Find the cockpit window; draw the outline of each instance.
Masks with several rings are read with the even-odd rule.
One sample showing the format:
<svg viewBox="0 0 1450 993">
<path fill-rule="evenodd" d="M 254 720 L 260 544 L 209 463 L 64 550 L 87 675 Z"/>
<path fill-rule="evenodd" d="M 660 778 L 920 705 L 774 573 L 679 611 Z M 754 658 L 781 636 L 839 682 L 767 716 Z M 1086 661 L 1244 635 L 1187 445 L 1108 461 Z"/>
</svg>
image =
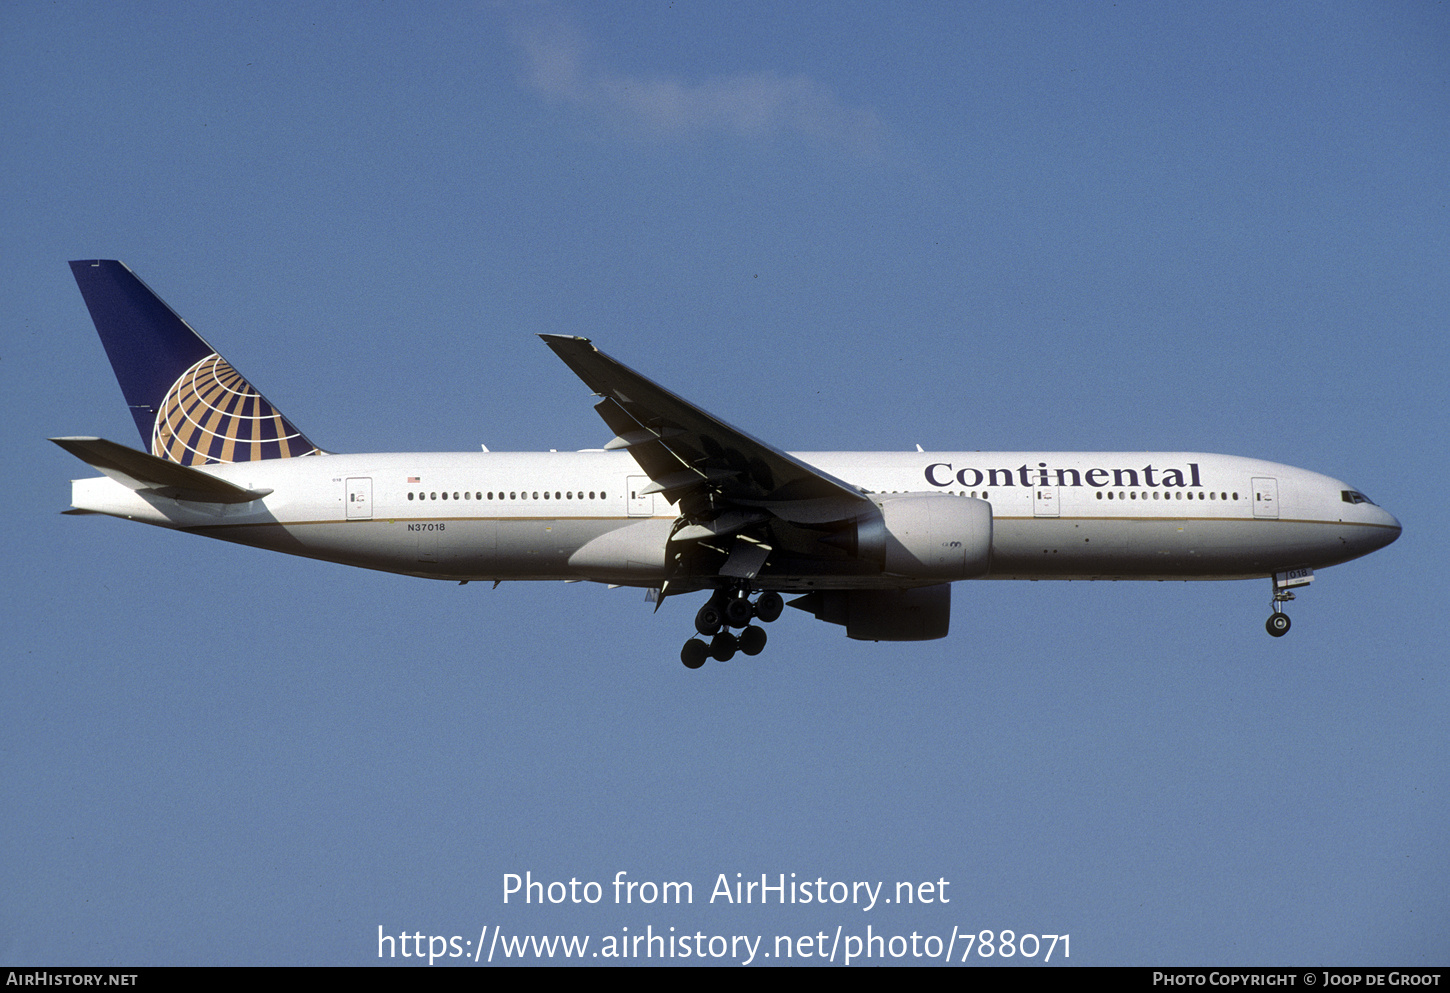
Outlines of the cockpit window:
<svg viewBox="0 0 1450 993">
<path fill-rule="evenodd" d="M 1354 504 L 1366 503 L 1371 505 L 1375 505 L 1373 501 L 1361 493 L 1351 490 L 1343 490 L 1341 494 L 1343 502 Z"/>
</svg>

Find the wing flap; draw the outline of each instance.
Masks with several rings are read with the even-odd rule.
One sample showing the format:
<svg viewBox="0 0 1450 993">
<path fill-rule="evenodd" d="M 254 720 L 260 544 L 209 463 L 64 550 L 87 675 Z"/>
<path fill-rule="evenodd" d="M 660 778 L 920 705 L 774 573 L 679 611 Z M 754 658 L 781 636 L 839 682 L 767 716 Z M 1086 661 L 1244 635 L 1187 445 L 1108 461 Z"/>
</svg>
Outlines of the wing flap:
<svg viewBox="0 0 1450 993">
<path fill-rule="evenodd" d="M 729 555 L 719 571 L 722 576 L 747 580 L 754 580 L 763 567 L 772 550 L 768 545 L 738 536 L 734 540 Z"/>
</svg>

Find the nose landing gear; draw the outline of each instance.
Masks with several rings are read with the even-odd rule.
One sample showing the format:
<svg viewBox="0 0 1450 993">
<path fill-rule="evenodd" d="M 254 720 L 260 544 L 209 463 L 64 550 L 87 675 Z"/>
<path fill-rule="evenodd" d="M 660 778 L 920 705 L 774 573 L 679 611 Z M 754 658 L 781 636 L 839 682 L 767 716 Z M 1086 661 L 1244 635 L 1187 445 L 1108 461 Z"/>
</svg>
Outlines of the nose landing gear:
<svg viewBox="0 0 1450 993">
<path fill-rule="evenodd" d="M 1282 611 L 1282 604 L 1295 600 L 1294 587 L 1308 585 L 1313 579 L 1313 571 L 1309 569 L 1297 569 L 1284 572 L 1275 573 L 1271 580 L 1273 589 L 1272 606 L 1273 612 L 1265 623 L 1266 630 L 1273 637 L 1281 637 L 1289 631 L 1291 624 L 1289 616 Z"/>
<path fill-rule="evenodd" d="M 688 668 L 697 669 L 709 658 L 728 662 L 738 651 L 750 656 L 758 655 L 764 650 L 767 640 L 766 630 L 751 623 L 752 619 L 767 623 L 777 620 L 783 610 L 784 600 L 779 593 L 772 591 L 762 592 L 754 603 L 750 602 L 748 589 L 717 590 L 698 611 L 695 620 L 696 632 L 711 639 L 709 643 L 699 638 L 691 638 L 681 649 L 681 660 Z M 742 628 L 738 635 L 731 633 L 730 628 Z"/>
</svg>

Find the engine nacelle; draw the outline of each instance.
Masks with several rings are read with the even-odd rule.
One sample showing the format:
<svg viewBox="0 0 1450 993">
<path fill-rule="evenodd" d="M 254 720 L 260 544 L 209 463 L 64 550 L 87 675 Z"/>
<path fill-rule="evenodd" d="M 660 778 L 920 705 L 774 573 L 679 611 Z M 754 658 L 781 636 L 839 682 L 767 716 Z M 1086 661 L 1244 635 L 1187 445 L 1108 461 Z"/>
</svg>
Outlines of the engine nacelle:
<svg viewBox="0 0 1450 993">
<path fill-rule="evenodd" d="M 806 611 L 824 621 L 845 626 L 848 638 L 858 640 L 881 641 L 914 641 L 944 638 L 949 633 L 951 586 L 944 583 L 931 586 L 905 589 L 871 590 L 829 590 L 817 591 L 791 601 L 789 605 Z"/>
<path fill-rule="evenodd" d="M 879 564 L 885 573 L 909 579 L 951 581 L 982 577 L 989 571 L 992 541 L 992 515 L 990 503 L 974 498 L 933 493 L 882 496 L 875 500 L 881 512 L 877 518 L 857 523 L 854 537 L 856 555 Z"/>
</svg>

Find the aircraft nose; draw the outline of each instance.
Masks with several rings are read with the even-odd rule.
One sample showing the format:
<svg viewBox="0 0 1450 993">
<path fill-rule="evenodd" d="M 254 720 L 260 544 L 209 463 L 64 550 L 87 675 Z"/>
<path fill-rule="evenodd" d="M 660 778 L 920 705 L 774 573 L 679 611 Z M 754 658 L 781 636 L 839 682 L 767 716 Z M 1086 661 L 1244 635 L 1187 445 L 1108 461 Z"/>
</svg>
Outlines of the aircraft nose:
<svg viewBox="0 0 1450 993">
<path fill-rule="evenodd" d="M 1402 525 L 1394 516 L 1381 508 L 1378 508 L 1382 520 L 1378 522 L 1385 530 L 1385 536 L 1380 547 L 1393 543 L 1400 535 L 1402 531 Z"/>
</svg>

